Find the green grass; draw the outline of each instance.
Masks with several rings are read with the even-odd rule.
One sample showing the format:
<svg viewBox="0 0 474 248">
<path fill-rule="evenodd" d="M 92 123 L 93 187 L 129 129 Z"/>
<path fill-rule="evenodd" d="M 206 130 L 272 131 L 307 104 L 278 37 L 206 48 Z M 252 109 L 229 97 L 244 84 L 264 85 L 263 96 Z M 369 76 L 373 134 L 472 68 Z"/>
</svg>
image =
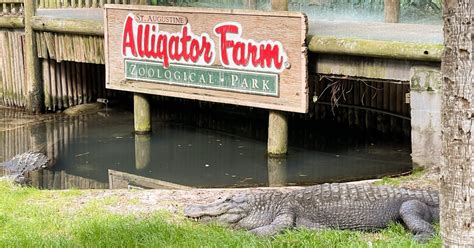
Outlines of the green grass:
<svg viewBox="0 0 474 248">
<path fill-rule="evenodd" d="M 386 177 L 382 178 L 382 180 L 375 182 L 374 185 L 382 185 L 399 186 L 406 182 L 416 179 L 420 178 L 425 172 L 422 167 L 416 167 L 410 174 L 406 176 L 396 177 Z"/>
<path fill-rule="evenodd" d="M 80 207 L 74 205 L 74 199 L 82 195 L 82 191 L 43 191 L 35 189 L 15 186 L 5 182 L 0 181 L 0 247 L 441 247 L 441 242 L 438 236 L 427 244 L 420 244 L 412 241 L 412 236 L 400 224 L 394 224 L 380 232 L 370 233 L 348 231 L 328 230 L 323 231 L 295 230 L 289 231 L 272 238 L 261 238 L 244 231 L 234 231 L 215 225 L 202 225 L 168 213 L 160 213 L 136 216 L 110 214 L 103 206 L 116 202 L 117 198 L 113 197 L 87 203 Z"/>
</svg>

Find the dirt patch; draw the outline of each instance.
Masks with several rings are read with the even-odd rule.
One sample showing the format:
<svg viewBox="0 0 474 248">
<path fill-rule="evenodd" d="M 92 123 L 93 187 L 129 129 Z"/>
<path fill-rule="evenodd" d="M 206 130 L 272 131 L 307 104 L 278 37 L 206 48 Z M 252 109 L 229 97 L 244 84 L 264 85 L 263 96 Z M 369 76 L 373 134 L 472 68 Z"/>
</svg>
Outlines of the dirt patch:
<svg viewBox="0 0 474 248">
<path fill-rule="evenodd" d="M 429 169 L 423 172 L 419 177 L 412 179 L 407 180 L 402 182 L 401 187 L 416 189 L 434 190 L 437 191 L 439 190 L 439 179 L 440 175 L 439 168 L 434 168 L 436 169 Z"/>
<path fill-rule="evenodd" d="M 88 190 L 83 194 L 72 200 L 71 205 L 80 208 L 94 201 L 104 201 L 106 209 L 115 214 L 135 214 L 150 213 L 158 211 L 167 211 L 171 213 L 177 214 L 181 213 L 184 206 L 188 204 L 201 204 L 213 202 L 219 198 L 229 196 L 240 192 L 251 193 L 256 193 L 270 191 L 288 192 L 294 190 L 302 188 L 303 187 L 285 187 L 281 188 L 262 188 L 240 189 L 202 189 L 180 190 L 167 190 L 163 189 L 141 190 Z"/>
</svg>

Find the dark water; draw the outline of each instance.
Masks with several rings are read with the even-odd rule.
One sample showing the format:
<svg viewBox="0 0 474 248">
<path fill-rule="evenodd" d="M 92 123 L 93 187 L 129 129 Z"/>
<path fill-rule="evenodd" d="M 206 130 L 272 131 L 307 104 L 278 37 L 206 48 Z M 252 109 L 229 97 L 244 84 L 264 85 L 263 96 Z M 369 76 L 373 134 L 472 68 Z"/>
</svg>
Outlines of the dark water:
<svg viewBox="0 0 474 248">
<path fill-rule="evenodd" d="M 409 143 L 385 138 L 372 138 L 366 133 L 340 127 L 334 125 L 294 121 L 290 121 L 290 146 L 287 158 L 283 160 L 266 158 L 266 124 L 264 116 L 261 121 L 234 114 L 220 114 L 213 119 L 194 110 L 184 111 L 167 111 L 155 113 L 152 134 L 148 136 L 136 136 L 133 132 L 133 113 L 125 110 L 109 110 L 85 116 L 54 118 L 40 124 L 17 129 L 16 133 L 23 133 L 28 144 L 35 144 L 36 149 L 43 149 L 52 159 L 54 168 L 32 175 L 32 184 L 44 188 L 108 188 L 111 180 L 120 180 L 113 171 L 124 172 L 127 177 L 141 176 L 153 180 L 159 180 L 180 185 L 195 187 L 236 187 L 259 186 L 304 185 L 327 182 L 374 178 L 406 172 L 411 169 L 410 148 Z M 0 133 L 0 141 L 4 149 L 4 159 L 9 156 L 5 151 L 12 148 L 8 140 L 16 140 L 15 135 L 5 131 Z M 140 178 L 129 184 L 145 187 Z M 124 187 L 123 183 L 114 183 L 113 187 Z M 20 152 L 21 148 L 9 153 Z M 108 170 L 113 170 L 110 176 Z"/>
</svg>

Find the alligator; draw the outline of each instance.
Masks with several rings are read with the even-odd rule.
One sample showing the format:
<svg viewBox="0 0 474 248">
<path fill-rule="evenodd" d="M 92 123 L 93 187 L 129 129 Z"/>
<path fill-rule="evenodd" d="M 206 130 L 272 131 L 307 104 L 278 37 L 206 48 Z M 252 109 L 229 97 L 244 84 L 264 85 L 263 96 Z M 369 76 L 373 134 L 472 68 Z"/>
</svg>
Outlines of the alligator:
<svg viewBox="0 0 474 248">
<path fill-rule="evenodd" d="M 27 183 L 27 173 L 33 171 L 41 169 L 47 167 L 48 161 L 47 156 L 42 153 L 38 152 L 29 152 L 31 151 L 17 155 L 10 160 L 6 162 L 0 164 L 0 172 L 3 172 L 4 178 L 7 178 L 17 183 L 23 184 Z"/>
<path fill-rule="evenodd" d="M 274 235 L 288 228 L 324 229 L 328 228 L 373 231 L 387 227 L 392 222 L 401 222 L 415 235 L 413 239 L 423 242 L 428 241 L 435 233 L 432 223 L 439 220 L 439 202 L 438 193 L 434 192 L 365 184 L 335 183 L 318 185 L 286 192 L 271 191 L 254 193 L 241 193 L 226 197 L 222 197 L 213 203 L 202 205 L 189 205 L 185 207 L 184 212 L 185 216 L 201 222 L 217 222 L 235 228 L 248 230 L 257 235 Z"/>
</svg>

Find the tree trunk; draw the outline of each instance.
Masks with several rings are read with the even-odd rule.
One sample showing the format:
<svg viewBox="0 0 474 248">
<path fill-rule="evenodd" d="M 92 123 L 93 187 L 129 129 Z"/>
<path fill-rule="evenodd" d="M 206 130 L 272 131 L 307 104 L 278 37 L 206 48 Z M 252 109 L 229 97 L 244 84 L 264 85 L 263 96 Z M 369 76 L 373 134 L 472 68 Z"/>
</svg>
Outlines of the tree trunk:
<svg viewBox="0 0 474 248">
<path fill-rule="evenodd" d="M 440 182 L 441 234 L 444 247 L 474 247 L 474 227 L 473 223 L 474 211 L 472 207 L 474 202 L 474 161 L 473 157 L 474 147 L 474 138 L 471 134 L 474 130 L 472 124 L 474 117 L 473 46 L 473 12 L 474 0 L 444 0 L 444 35 L 445 49 L 442 61 L 443 85 L 442 121 L 443 135 L 443 152 L 444 160 L 440 166 L 441 172 Z"/>
</svg>

